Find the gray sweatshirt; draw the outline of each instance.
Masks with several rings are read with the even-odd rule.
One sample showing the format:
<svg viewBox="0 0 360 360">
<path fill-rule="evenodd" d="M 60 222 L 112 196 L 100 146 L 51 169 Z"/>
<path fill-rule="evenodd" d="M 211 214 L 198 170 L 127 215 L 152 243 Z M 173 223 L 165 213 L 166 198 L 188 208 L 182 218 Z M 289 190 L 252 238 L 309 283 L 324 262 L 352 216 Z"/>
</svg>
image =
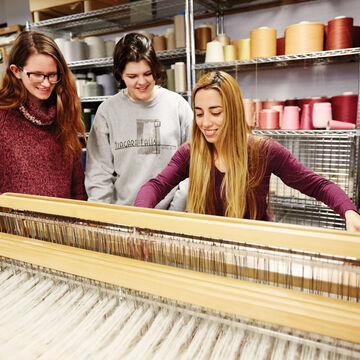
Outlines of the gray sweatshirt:
<svg viewBox="0 0 360 360">
<path fill-rule="evenodd" d="M 158 87 L 156 96 L 149 102 L 135 102 L 128 94 L 127 89 L 122 90 L 117 94 L 106 100 L 99 106 L 88 138 L 85 180 L 85 185 L 89 201 L 120 204 L 125 205 L 133 205 L 137 193 L 143 184 L 158 174 L 168 163 L 180 145 L 189 140 L 193 114 L 190 106 L 184 98 L 177 93 Z M 156 207 L 165 209 L 184 210 L 174 205 L 169 205 L 174 195 L 173 191 Z M 176 197 L 182 203 L 181 197 L 178 193 Z"/>
</svg>

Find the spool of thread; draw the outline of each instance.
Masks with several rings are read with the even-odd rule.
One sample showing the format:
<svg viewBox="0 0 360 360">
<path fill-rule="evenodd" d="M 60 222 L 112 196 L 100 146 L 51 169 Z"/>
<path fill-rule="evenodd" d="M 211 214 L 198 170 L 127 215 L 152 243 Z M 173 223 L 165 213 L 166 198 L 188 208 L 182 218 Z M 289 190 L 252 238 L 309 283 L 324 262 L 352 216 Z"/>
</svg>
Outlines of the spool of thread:
<svg viewBox="0 0 360 360">
<path fill-rule="evenodd" d="M 353 26 L 352 31 L 353 48 L 354 47 L 360 47 L 360 26 Z"/>
<path fill-rule="evenodd" d="M 299 103 L 298 99 L 294 98 L 290 99 L 286 99 L 284 103 L 284 106 L 298 106 L 299 104 Z"/>
<path fill-rule="evenodd" d="M 187 88 L 186 76 L 186 72 L 185 63 L 183 62 L 177 62 L 176 61 L 174 71 L 175 69 L 175 91 L 178 92 L 186 92 Z"/>
<path fill-rule="evenodd" d="M 264 109 L 259 111 L 259 128 L 262 129 L 279 129 L 279 112 L 275 110 L 271 109 Z"/>
<path fill-rule="evenodd" d="M 284 101 L 270 100 L 265 100 L 267 101 L 262 101 L 262 109 L 270 109 L 273 107 L 271 106 L 280 105 L 284 105 Z"/>
<path fill-rule="evenodd" d="M 299 54 L 312 52 L 323 51 L 324 41 L 324 26 L 322 23 L 302 22 L 301 23 L 292 25 L 286 28 L 285 33 L 285 55 L 294 54 Z"/>
<path fill-rule="evenodd" d="M 166 50 L 166 41 L 165 36 L 154 36 L 153 40 L 152 41 L 153 46 L 155 51 L 161 51 Z"/>
<path fill-rule="evenodd" d="M 218 34 L 215 38 L 215 40 L 219 41 L 222 45 L 223 46 L 229 45 L 230 43 L 230 37 L 228 36 L 224 33 L 222 33 Z"/>
<path fill-rule="evenodd" d="M 276 55 L 281 56 L 281 55 L 285 55 L 285 37 L 282 37 L 277 39 L 277 48 Z"/>
<path fill-rule="evenodd" d="M 255 126 L 259 126 L 259 114 L 262 109 L 262 101 L 259 99 L 253 99 L 253 100 L 255 104 Z"/>
<path fill-rule="evenodd" d="M 91 109 L 87 108 L 84 108 L 82 111 L 82 120 L 84 124 L 85 130 L 85 132 L 89 132 L 91 127 Z"/>
<path fill-rule="evenodd" d="M 195 31 L 195 39 L 196 49 L 201 50 L 206 50 L 206 45 L 210 40 L 211 42 L 211 28 L 206 26 L 200 26 L 202 27 L 198 27 Z"/>
<path fill-rule="evenodd" d="M 81 97 L 83 96 L 83 92 L 82 90 L 83 86 L 87 81 L 87 79 L 86 74 L 83 74 L 80 73 L 76 74 L 76 83 L 77 93 L 79 97 Z"/>
<path fill-rule="evenodd" d="M 102 96 L 103 94 L 103 87 L 95 81 L 87 81 L 82 87 L 82 92 L 84 97 L 91 97 Z"/>
<path fill-rule="evenodd" d="M 301 114 L 300 129 L 303 130 L 313 130 L 313 127 L 311 109 L 310 104 L 304 104 L 303 107 Z"/>
<path fill-rule="evenodd" d="M 276 56 L 276 29 L 267 27 L 261 27 L 257 29 L 251 30 L 250 35 L 250 52 L 251 58 L 267 57 Z"/>
<path fill-rule="evenodd" d="M 284 108 L 282 121 L 281 128 L 281 129 L 286 130 L 298 130 L 300 127 L 300 121 L 299 116 L 300 108 L 297 106 L 285 106 Z"/>
<path fill-rule="evenodd" d="M 113 40 L 107 40 L 106 39 L 105 44 L 106 57 L 113 57 L 113 53 L 115 45 L 115 41 Z"/>
<path fill-rule="evenodd" d="M 92 59 L 97 58 L 102 58 L 106 57 L 106 53 L 105 42 L 103 38 L 95 36 L 91 36 L 84 39 L 85 43 L 88 45 L 88 57 Z"/>
<path fill-rule="evenodd" d="M 355 124 L 351 124 L 351 123 L 334 120 L 330 120 L 329 127 L 330 130 L 350 130 L 355 129 Z"/>
<path fill-rule="evenodd" d="M 227 62 L 236 60 L 236 47 L 233 45 L 227 45 L 223 46 L 224 57 L 224 61 Z"/>
<path fill-rule="evenodd" d="M 176 48 L 175 39 L 175 35 L 174 28 L 168 28 L 165 33 L 166 43 L 166 49 L 168 50 L 172 50 Z"/>
<path fill-rule="evenodd" d="M 254 127 L 255 127 L 255 102 L 251 99 L 243 99 L 243 101 L 245 117 L 247 123 L 251 128 Z"/>
<path fill-rule="evenodd" d="M 312 117 L 313 127 L 316 129 L 324 129 L 328 128 L 329 124 L 332 119 L 332 114 L 331 103 L 327 102 L 318 102 L 320 103 L 315 103 L 313 106 L 313 110 Z"/>
<path fill-rule="evenodd" d="M 246 38 L 248 39 L 243 39 L 235 40 L 231 43 L 236 46 L 237 54 L 237 60 L 246 60 L 250 59 L 250 38 Z"/>
<path fill-rule="evenodd" d="M 74 40 L 66 41 L 65 44 L 65 49 L 64 56 L 67 62 L 78 61 L 86 59 L 87 55 L 87 45 L 83 40 L 79 40 L 75 39 Z"/>
<path fill-rule="evenodd" d="M 185 27 L 185 14 L 183 13 L 179 13 L 179 14 L 174 16 L 175 37 L 175 44 L 176 48 L 184 48 L 186 45 L 185 32 L 186 34 Z"/>
<path fill-rule="evenodd" d="M 103 89 L 103 95 L 108 96 L 110 96 L 116 94 L 117 92 L 116 80 L 112 74 L 102 74 L 96 76 L 96 82 L 101 85 L 102 85 Z"/>
<path fill-rule="evenodd" d="M 220 62 L 224 62 L 224 55 L 223 48 L 222 44 L 219 41 L 215 40 L 214 41 L 208 42 L 207 45 L 206 50 L 205 63 Z"/>
<path fill-rule="evenodd" d="M 173 91 L 175 91 L 175 70 L 171 68 L 166 70 L 167 76 L 167 89 Z"/>
<path fill-rule="evenodd" d="M 283 111 L 284 106 L 282 105 L 273 105 L 272 104 L 271 109 L 275 110 L 279 112 L 279 123 L 280 129 L 282 125 Z"/>
<path fill-rule="evenodd" d="M 328 22 L 328 27 L 326 39 L 326 50 L 330 50 L 350 48 L 353 46 L 352 34 L 353 24 L 353 18 L 351 17 L 340 16 L 333 19 Z"/>
<path fill-rule="evenodd" d="M 200 25 L 199 27 L 209 27 L 211 30 L 211 39 L 210 41 L 214 40 L 216 36 L 217 29 L 216 24 L 215 24 L 212 22 L 207 22 L 205 23 Z"/>
<path fill-rule="evenodd" d="M 66 41 L 70 41 L 63 38 L 55 38 L 54 40 L 57 45 L 62 53 L 64 54 L 65 52 L 65 45 Z"/>
<path fill-rule="evenodd" d="M 344 93 L 341 95 L 333 96 L 331 99 L 333 119 L 336 120 L 351 123 L 357 125 L 358 99 L 358 95 L 351 93 Z"/>
</svg>

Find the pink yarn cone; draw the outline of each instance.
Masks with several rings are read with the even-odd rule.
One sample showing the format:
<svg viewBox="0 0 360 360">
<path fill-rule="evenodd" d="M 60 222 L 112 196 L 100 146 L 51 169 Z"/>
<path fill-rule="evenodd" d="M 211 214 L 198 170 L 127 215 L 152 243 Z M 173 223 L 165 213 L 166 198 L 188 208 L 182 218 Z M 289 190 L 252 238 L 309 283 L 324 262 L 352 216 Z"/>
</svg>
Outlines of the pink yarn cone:
<svg viewBox="0 0 360 360">
<path fill-rule="evenodd" d="M 313 126 L 311 113 L 311 109 L 310 104 L 304 104 L 302 110 L 300 126 L 301 131 L 302 130 L 313 130 Z"/>
</svg>

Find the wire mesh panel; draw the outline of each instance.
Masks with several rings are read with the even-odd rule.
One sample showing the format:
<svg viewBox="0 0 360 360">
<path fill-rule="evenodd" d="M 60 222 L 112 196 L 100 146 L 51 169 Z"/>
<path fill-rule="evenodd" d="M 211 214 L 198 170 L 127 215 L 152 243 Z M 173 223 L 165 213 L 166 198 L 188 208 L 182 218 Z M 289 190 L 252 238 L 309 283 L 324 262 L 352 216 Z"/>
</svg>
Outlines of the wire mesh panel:
<svg viewBox="0 0 360 360">
<path fill-rule="evenodd" d="M 352 131 L 317 131 L 258 130 L 253 133 L 269 136 L 273 138 L 285 147 L 301 162 L 307 167 L 323 177 L 332 181 L 344 190 L 356 206 L 358 205 L 358 159 L 359 137 L 356 130 Z M 287 186 L 277 177 L 272 174 L 270 185 L 271 206 L 276 221 L 306 225 L 335 228 L 345 228 L 344 221 L 324 204 Z"/>
</svg>

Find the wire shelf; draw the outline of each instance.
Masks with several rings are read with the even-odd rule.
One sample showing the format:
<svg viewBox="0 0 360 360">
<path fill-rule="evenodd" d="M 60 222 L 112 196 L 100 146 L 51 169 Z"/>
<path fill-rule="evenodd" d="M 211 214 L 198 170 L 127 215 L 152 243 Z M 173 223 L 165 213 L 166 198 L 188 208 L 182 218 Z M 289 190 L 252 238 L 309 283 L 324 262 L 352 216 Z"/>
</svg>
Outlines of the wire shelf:
<svg viewBox="0 0 360 360">
<path fill-rule="evenodd" d="M 173 17 L 180 12 L 184 12 L 185 8 L 185 0 L 142 0 L 109 7 L 103 9 L 70 15 L 28 24 L 30 30 L 54 33 L 71 33 L 74 37 L 82 36 L 86 36 L 111 32 L 117 32 L 135 27 L 154 25 L 168 21 L 173 21 Z M 209 13 L 208 9 L 198 2 L 194 2 L 194 16 L 203 15 Z"/>
<path fill-rule="evenodd" d="M 254 133 L 271 137 L 288 149 L 296 158 L 308 168 L 323 177 L 335 183 L 344 190 L 357 207 L 359 202 L 358 165 L 357 157 L 360 137 L 358 130 L 264 130 L 253 130 Z M 295 223 L 296 224 L 344 228 L 344 223 L 342 219 L 324 204 L 287 186 L 276 176 L 272 174 L 270 184 L 270 192 L 271 206 L 274 212 L 275 221 Z"/>
<path fill-rule="evenodd" d="M 228 71 L 234 71 L 249 70 L 249 68 L 254 68 L 254 66 L 268 67 L 284 67 L 294 65 L 304 64 L 305 61 L 307 65 L 321 65 L 333 63 L 359 61 L 360 59 L 360 47 L 355 48 L 351 48 L 316 52 L 300 54 L 275 56 L 271 57 L 257 58 L 246 60 L 238 60 L 227 62 L 218 62 L 197 64 L 192 67 L 196 70 L 209 70 L 216 69 Z"/>
</svg>

